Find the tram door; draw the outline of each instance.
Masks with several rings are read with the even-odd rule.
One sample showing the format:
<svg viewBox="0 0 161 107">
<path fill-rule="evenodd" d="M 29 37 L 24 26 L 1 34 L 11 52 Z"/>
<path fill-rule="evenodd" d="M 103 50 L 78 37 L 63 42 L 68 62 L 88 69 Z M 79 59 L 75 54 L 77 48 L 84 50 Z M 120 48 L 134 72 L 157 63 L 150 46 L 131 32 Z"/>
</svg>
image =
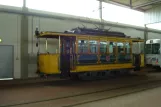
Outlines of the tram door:
<svg viewBox="0 0 161 107">
<path fill-rule="evenodd" d="M 73 70 L 74 70 L 75 66 L 75 45 L 76 37 L 61 37 L 61 61 L 60 59 L 61 63 L 60 64 L 61 76 L 66 77 L 68 77 L 70 75 L 70 71 Z"/>
</svg>

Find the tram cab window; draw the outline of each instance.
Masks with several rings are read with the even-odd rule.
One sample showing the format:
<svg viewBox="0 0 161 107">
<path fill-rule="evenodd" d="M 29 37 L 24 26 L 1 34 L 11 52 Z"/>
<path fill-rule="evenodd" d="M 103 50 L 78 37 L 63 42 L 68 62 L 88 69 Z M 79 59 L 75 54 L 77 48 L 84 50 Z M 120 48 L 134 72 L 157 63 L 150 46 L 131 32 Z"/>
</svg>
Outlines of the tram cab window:
<svg viewBox="0 0 161 107">
<path fill-rule="evenodd" d="M 152 54 L 160 54 L 160 44 L 158 43 L 154 43 L 156 44 L 152 44 Z"/>
<path fill-rule="evenodd" d="M 95 40 L 91 40 L 89 41 L 90 49 L 90 53 L 98 53 L 98 42 Z"/>
<path fill-rule="evenodd" d="M 78 53 L 88 53 L 88 41 L 86 40 L 78 40 Z"/>
<path fill-rule="evenodd" d="M 107 48 L 109 44 L 109 43 L 105 41 L 101 41 L 100 44 L 100 53 L 106 53 L 108 51 Z"/>
<path fill-rule="evenodd" d="M 109 53 L 112 54 L 116 54 L 116 43 L 114 42 L 110 42 L 109 45 Z"/>
<path fill-rule="evenodd" d="M 119 42 L 118 44 L 117 42 L 118 52 L 119 54 L 123 54 L 124 52 L 124 43 Z"/>
<path fill-rule="evenodd" d="M 128 43 L 125 43 L 125 52 L 126 54 L 130 54 L 131 50 L 130 43 L 126 42 Z"/>
</svg>

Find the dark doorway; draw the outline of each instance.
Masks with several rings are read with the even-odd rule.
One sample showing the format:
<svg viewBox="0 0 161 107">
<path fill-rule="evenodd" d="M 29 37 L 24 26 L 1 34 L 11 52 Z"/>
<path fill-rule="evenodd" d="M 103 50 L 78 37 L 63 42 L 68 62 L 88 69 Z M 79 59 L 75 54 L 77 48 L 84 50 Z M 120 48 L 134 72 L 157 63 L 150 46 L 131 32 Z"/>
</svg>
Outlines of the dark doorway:
<svg viewBox="0 0 161 107">
<path fill-rule="evenodd" d="M 61 74 L 63 77 L 67 77 L 70 76 L 70 71 L 74 69 L 75 67 L 75 55 L 76 57 L 75 52 L 75 45 L 76 37 L 61 37 L 61 62 L 60 66 Z"/>
</svg>

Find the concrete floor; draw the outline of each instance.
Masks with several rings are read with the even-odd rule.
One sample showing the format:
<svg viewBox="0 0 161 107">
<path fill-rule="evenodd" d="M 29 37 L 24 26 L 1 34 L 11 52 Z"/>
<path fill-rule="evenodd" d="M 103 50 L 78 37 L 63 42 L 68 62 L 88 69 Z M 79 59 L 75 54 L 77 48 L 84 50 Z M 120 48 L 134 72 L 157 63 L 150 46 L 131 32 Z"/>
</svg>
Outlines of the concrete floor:
<svg viewBox="0 0 161 107">
<path fill-rule="evenodd" d="M 85 104 L 84 104 L 77 106 L 73 106 L 76 107 L 161 107 L 161 87 L 160 87 L 158 88 L 157 88 L 149 90 L 143 92 L 139 92 L 134 94 L 127 95 L 115 98 L 99 101 Z"/>
<path fill-rule="evenodd" d="M 105 97 L 116 94 L 118 93 L 116 89 L 116 91 L 109 91 L 108 93 L 104 94 L 104 93 L 97 95 L 96 94 L 84 97 L 77 98 L 70 98 L 59 100 L 53 100 L 53 99 L 63 97 L 65 96 L 76 95 L 83 93 L 97 91 L 101 90 L 114 88 L 126 85 L 137 83 L 143 83 L 148 80 L 161 80 L 161 73 L 152 73 L 145 76 L 137 76 L 118 78 L 106 80 L 94 81 L 85 81 L 77 82 L 79 81 L 69 82 L 62 82 L 64 83 L 58 82 L 54 83 L 54 81 L 52 82 L 35 85 L 31 85 L 27 84 L 25 87 L 24 84 L 21 88 L 21 86 L 17 87 L 18 86 L 0 88 L 0 96 L 1 94 L 0 102 L 0 106 L 4 106 L 15 105 L 14 107 L 47 107 L 45 106 L 52 107 L 62 107 L 62 105 L 71 105 L 81 101 L 82 102 L 89 99 L 95 99 L 99 97 Z M 88 107 L 90 106 L 99 107 L 97 106 L 105 107 L 109 106 L 110 107 L 128 107 L 132 105 L 137 104 L 139 101 L 144 102 L 149 102 L 149 99 L 145 100 L 147 101 L 142 100 L 142 96 L 146 96 L 147 92 L 145 95 L 137 94 L 133 96 L 130 97 L 126 96 L 120 97 L 113 99 L 107 100 L 103 100 L 98 102 L 82 105 L 80 105 L 80 107 L 84 107 L 84 106 Z M 159 95 L 161 96 L 161 91 L 156 93 L 148 92 L 148 94 L 152 93 L 153 94 L 145 98 L 150 98 L 151 101 L 151 97 L 152 95 L 153 100 L 155 96 Z M 123 90 L 118 92 L 126 92 L 129 90 L 123 89 L 121 89 Z M 129 91 L 134 90 L 139 88 L 135 87 L 135 89 L 133 88 Z M 137 105 L 133 107 L 142 107 L 142 105 L 139 106 Z M 46 101 L 50 99 L 52 99 L 52 100 L 48 101 Z M 157 99 L 161 99 L 161 97 L 160 97 Z M 30 104 L 25 104 L 29 102 Z M 35 103 L 31 103 L 32 102 L 37 102 Z M 156 100 L 159 101 L 161 101 L 160 100 Z M 155 103 L 158 104 L 160 103 Z M 160 107 L 161 107 L 161 106 L 157 106 Z"/>
</svg>

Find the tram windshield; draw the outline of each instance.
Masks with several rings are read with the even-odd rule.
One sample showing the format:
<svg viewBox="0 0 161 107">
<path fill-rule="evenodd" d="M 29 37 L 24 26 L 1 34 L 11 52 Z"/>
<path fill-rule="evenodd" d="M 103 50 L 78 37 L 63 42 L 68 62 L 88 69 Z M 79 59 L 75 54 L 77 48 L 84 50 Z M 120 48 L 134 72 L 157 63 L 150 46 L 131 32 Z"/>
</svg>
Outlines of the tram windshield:
<svg viewBox="0 0 161 107">
<path fill-rule="evenodd" d="M 160 44 L 158 43 L 154 43 L 156 44 L 146 44 L 146 54 L 160 54 Z"/>
</svg>

